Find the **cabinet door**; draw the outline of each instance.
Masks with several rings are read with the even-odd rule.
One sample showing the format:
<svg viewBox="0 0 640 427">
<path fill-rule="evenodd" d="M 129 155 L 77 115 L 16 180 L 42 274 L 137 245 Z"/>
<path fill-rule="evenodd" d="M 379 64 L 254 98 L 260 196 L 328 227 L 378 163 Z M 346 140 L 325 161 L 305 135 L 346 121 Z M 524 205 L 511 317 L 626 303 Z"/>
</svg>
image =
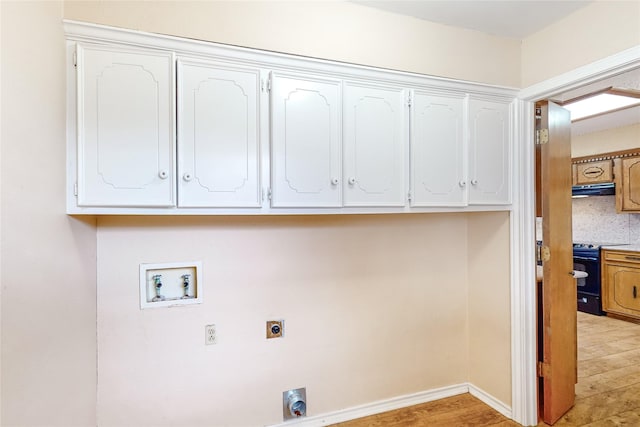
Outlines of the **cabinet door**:
<svg viewBox="0 0 640 427">
<path fill-rule="evenodd" d="M 179 104 L 178 119 L 178 205 L 182 207 L 260 207 L 259 158 L 259 109 L 260 71 L 220 67 L 214 64 L 187 60 L 178 60 L 178 100 Z"/>
<path fill-rule="evenodd" d="M 511 124 L 510 103 L 506 102 L 482 99 L 478 99 L 471 97 L 469 103 L 470 149 L 469 170 L 470 187 L 469 198 L 469 204 L 509 204 L 511 200 Z"/>
<path fill-rule="evenodd" d="M 166 207 L 175 205 L 175 158 L 174 59 L 172 53 L 120 49 L 96 46 L 79 45 L 77 49 L 78 139 L 78 206 L 151 206 Z"/>
<path fill-rule="evenodd" d="M 407 128 L 406 115 L 406 95 L 405 90 L 348 82 L 344 86 L 344 181 L 343 186 L 345 206 L 404 206 L 406 197 L 405 184 L 405 161 Z"/>
<path fill-rule="evenodd" d="M 622 191 L 622 211 L 640 211 L 640 157 L 634 157 L 630 158 L 624 158 L 621 160 L 622 178 L 622 186 L 615 191 Z"/>
<path fill-rule="evenodd" d="M 272 116 L 272 207 L 340 207 L 342 203 L 341 184 L 341 81 L 318 77 L 305 77 L 273 73 L 271 90 Z"/>
<path fill-rule="evenodd" d="M 602 183 L 608 183 L 613 182 L 612 160 L 606 160 L 602 161 L 598 161 L 585 163 L 579 163 L 575 165 L 576 169 L 576 185 L 584 185 Z"/>
<path fill-rule="evenodd" d="M 463 206 L 467 204 L 466 159 L 466 146 L 464 136 L 464 96 L 447 96 L 416 92 L 413 100 L 411 150 L 411 166 L 412 206 Z"/>
<path fill-rule="evenodd" d="M 607 297 L 605 303 L 605 310 L 617 313 L 622 314 L 640 317 L 640 268 L 627 267 L 616 265 L 607 265 L 606 272 L 608 291 Z"/>
</svg>

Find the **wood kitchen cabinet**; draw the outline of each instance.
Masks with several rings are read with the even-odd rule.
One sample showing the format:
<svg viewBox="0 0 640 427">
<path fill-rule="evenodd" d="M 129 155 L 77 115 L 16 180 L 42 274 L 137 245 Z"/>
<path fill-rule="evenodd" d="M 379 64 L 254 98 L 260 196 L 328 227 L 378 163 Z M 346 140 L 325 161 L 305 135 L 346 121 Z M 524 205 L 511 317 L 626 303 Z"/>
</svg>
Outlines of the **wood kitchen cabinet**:
<svg viewBox="0 0 640 427">
<path fill-rule="evenodd" d="M 605 183 L 609 183 L 613 182 L 613 164 L 612 160 L 604 160 L 600 161 L 595 161 L 584 163 L 579 163 L 572 165 L 575 167 L 574 171 L 574 185 L 584 185 Z"/>
<path fill-rule="evenodd" d="M 178 163 L 177 184 L 178 190 L 178 207 L 259 207 L 261 203 L 260 168 L 260 70 L 222 65 L 210 62 L 179 58 L 177 62 L 178 76 Z"/>
<path fill-rule="evenodd" d="M 636 319 L 640 319 L 640 253 L 628 251 L 603 250 L 602 255 L 602 281 L 603 311 Z"/>
<path fill-rule="evenodd" d="M 168 52 L 118 47 L 78 44 L 77 49 L 77 182 L 77 205 L 82 206 L 132 207 L 175 207 L 175 148 L 174 55 Z"/>
<path fill-rule="evenodd" d="M 640 212 L 640 157 L 625 157 L 614 159 L 614 169 L 616 189 L 616 210 L 619 212 Z"/>
</svg>

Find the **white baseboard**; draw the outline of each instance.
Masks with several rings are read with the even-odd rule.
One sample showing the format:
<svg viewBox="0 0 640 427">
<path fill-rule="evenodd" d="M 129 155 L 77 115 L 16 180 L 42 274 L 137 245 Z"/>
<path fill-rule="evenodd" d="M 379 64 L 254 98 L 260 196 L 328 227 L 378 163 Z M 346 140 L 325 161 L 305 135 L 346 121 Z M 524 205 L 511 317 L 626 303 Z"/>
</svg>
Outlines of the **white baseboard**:
<svg viewBox="0 0 640 427">
<path fill-rule="evenodd" d="M 469 383 L 468 386 L 468 392 L 472 395 L 480 400 L 484 403 L 503 415 L 508 418 L 512 420 L 512 411 L 511 407 L 482 390 L 473 385 Z"/>
<path fill-rule="evenodd" d="M 511 408 L 502 402 L 492 396 L 472 385 L 467 383 L 454 385 L 412 394 L 391 398 L 316 416 L 312 416 L 272 425 L 272 427 L 288 427 L 292 426 L 301 427 L 307 427 L 324 426 L 352 420 L 406 407 L 441 399 L 461 394 L 468 392 L 486 404 L 507 417 L 511 419 Z"/>
</svg>

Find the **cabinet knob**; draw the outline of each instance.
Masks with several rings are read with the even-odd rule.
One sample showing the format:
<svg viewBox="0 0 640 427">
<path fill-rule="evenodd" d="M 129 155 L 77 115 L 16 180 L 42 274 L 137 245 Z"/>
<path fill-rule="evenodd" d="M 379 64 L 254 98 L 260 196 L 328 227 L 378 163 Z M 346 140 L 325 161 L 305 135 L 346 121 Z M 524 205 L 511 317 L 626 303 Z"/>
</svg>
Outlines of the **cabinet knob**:
<svg viewBox="0 0 640 427">
<path fill-rule="evenodd" d="M 188 182 L 192 180 L 193 178 L 192 174 L 187 172 L 183 174 L 183 180 Z"/>
<path fill-rule="evenodd" d="M 466 182 L 464 181 L 460 181 L 459 184 L 460 187 L 463 188 L 466 186 Z"/>
<path fill-rule="evenodd" d="M 354 185 L 356 181 L 355 177 L 351 177 L 348 179 L 348 183 L 351 185 Z"/>
<path fill-rule="evenodd" d="M 338 185 L 339 181 L 337 178 L 333 178 L 331 181 L 331 184 L 335 186 L 336 185 Z"/>
<path fill-rule="evenodd" d="M 477 179 L 473 179 L 472 181 L 471 179 L 471 184 L 475 186 L 475 185 L 479 184 L 478 183 Z"/>
<path fill-rule="evenodd" d="M 167 171 L 165 170 L 161 170 L 158 174 L 158 176 L 162 179 L 166 179 L 169 175 Z"/>
</svg>

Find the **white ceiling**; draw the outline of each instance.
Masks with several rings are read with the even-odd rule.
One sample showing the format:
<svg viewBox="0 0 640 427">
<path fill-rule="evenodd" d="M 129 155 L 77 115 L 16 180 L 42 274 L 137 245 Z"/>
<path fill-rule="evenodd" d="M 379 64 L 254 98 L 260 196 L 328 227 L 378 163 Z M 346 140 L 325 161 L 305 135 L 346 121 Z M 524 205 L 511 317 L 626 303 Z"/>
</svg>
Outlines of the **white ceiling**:
<svg viewBox="0 0 640 427">
<path fill-rule="evenodd" d="M 536 1 L 520 0 L 450 0 L 446 1 L 438 0 L 359 0 L 353 2 L 362 5 L 438 23 L 475 30 L 503 37 L 522 39 L 567 16 L 591 2 L 579 0 L 540 0 Z"/>
</svg>

